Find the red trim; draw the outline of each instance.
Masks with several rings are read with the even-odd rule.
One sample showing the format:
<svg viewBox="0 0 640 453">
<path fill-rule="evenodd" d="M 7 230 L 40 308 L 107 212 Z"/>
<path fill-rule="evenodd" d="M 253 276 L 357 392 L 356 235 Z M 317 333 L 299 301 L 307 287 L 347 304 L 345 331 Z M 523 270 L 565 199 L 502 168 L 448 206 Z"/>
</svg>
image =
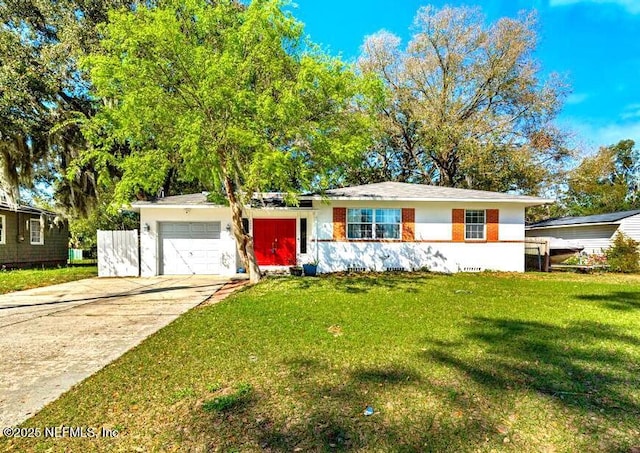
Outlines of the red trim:
<svg viewBox="0 0 640 453">
<path fill-rule="evenodd" d="M 487 242 L 497 242 L 499 239 L 499 209 L 486 209 L 486 222 Z"/>
<path fill-rule="evenodd" d="M 415 208 L 402 208 L 402 242 L 409 242 L 414 241 L 415 237 Z"/>
<path fill-rule="evenodd" d="M 346 241 L 346 208 L 334 207 L 333 210 L 333 241 Z"/>
<path fill-rule="evenodd" d="M 452 209 L 452 242 L 465 242 L 465 209 Z"/>
</svg>

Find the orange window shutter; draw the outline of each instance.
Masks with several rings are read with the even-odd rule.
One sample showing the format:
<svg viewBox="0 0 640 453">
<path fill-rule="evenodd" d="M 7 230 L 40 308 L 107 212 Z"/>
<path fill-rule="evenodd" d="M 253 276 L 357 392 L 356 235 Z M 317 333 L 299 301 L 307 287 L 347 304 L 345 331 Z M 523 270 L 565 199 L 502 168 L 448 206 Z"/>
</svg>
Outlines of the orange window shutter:
<svg viewBox="0 0 640 453">
<path fill-rule="evenodd" d="M 402 208 L 402 241 L 407 242 L 413 242 L 415 239 L 415 208 Z"/>
<path fill-rule="evenodd" d="M 499 239 L 499 209 L 486 209 L 487 242 L 497 242 Z"/>
<path fill-rule="evenodd" d="M 333 241 L 346 241 L 346 208 L 333 208 Z"/>
<path fill-rule="evenodd" d="M 464 209 L 452 209 L 452 240 L 455 242 L 464 242 L 465 238 L 465 213 Z"/>
</svg>

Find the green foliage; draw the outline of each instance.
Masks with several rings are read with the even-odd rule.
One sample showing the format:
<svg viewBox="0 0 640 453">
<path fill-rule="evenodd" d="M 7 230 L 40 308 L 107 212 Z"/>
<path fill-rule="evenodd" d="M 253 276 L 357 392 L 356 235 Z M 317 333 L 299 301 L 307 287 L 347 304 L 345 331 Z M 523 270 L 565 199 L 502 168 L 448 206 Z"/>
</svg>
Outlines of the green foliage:
<svg viewBox="0 0 640 453">
<path fill-rule="evenodd" d="M 222 384 L 219 382 L 214 382 L 214 383 L 209 385 L 207 389 L 211 392 L 215 392 L 223 388 Z"/>
<path fill-rule="evenodd" d="M 566 207 L 568 215 L 588 215 L 621 211 L 640 208 L 640 153 L 635 147 L 634 140 L 622 140 L 618 144 L 600 148 L 594 156 L 586 156 L 581 162 L 578 167 L 569 173 L 567 183 L 568 188 L 561 201 Z"/>
<path fill-rule="evenodd" d="M 226 196 L 222 193 L 218 191 L 213 191 L 215 192 L 208 192 L 206 198 L 207 202 L 215 203 L 216 205 L 229 206 L 229 202 Z"/>
<path fill-rule="evenodd" d="M 88 216 L 84 217 L 76 218 L 70 221 L 69 227 L 71 236 L 70 243 L 71 248 L 77 248 L 85 250 L 95 251 L 97 247 L 97 230 L 131 230 L 139 228 L 139 214 L 131 211 L 121 210 L 109 210 L 104 207 L 99 207 L 92 211 Z"/>
<path fill-rule="evenodd" d="M 83 65 L 90 73 L 95 95 L 105 100 L 103 108 L 86 127 L 87 135 L 91 134 L 93 146 L 86 158 L 91 161 L 110 162 L 101 166 L 101 180 L 111 181 L 107 169 L 114 166 L 121 172 L 121 178 L 115 181 L 113 204 L 118 205 L 159 191 L 166 170 L 175 167 L 183 179 L 196 180 L 208 191 L 225 193 L 232 210 L 233 228 L 241 258 L 254 283 L 261 277 L 249 237 L 242 229 L 242 210 L 254 191 L 282 191 L 292 199 L 298 191 L 323 188 L 333 182 L 336 167 L 355 163 L 370 141 L 368 118 L 358 107 L 368 83 L 340 60 L 326 56 L 303 38 L 302 25 L 283 9 L 284 3 L 279 0 L 256 0 L 247 5 L 229 1 L 211 2 L 207 0 L 167 0 L 159 6 L 140 5 L 133 11 L 113 11 L 102 31 L 101 49 L 84 60 Z M 131 153 L 114 155 L 112 143 L 126 143 Z"/>
<path fill-rule="evenodd" d="M 302 37 L 302 25 L 282 10 L 283 3 L 275 0 L 255 1 L 245 7 L 227 1 L 212 3 L 204 0 L 166 1 L 162 7 L 139 6 L 135 11 L 115 11 L 109 16 L 100 50 L 83 61 L 90 72 L 97 96 L 110 100 L 92 122 L 95 159 L 102 153 L 122 171 L 122 179 L 116 183 L 114 202 L 129 202 L 138 191 L 149 193 L 160 188 L 167 166 L 177 164 L 184 174 L 201 182 L 208 190 L 219 191 L 225 175 L 231 179 L 239 193 L 250 193 L 254 190 L 275 190 L 294 192 L 321 182 L 328 171 L 340 163 L 351 162 L 368 143 L 366 118 L 352 108 L 366 83 L 341 61 L 322 54 Z M 110 146 L 101 146 L 105 129 L 111 139 L 128 143 L 133 152 L 129 155 L 113 156 Z"/>
<path fill-rule="evenodd" d="M 12 201 L 19 199 L 18 188 L 33 188 L 35 168 L 41 167 L 48 154 L 47 139 L 47 132 L 53 122 L 52 113 L 46 105 L 52 102 L 55 96 L 43 62 L 39 60 L 37 52 L 33 49 L 22 45 L 20 38 L 9 28 L 0 26 L 0 119 L 0 189 L 7 193 Z"/>
<path fill-rule="evenodd" d="M 249 384 L 245 383 L 241 383 L 235 387 L 235 390 L 231 393 L 217 397 L 203 403 L 203 410 L 206 412 L 224 412 L 247 402 L 250 398 L 254 388 Z"/>
<path fill-rule="evenodd" d="M 640 271 L 640 252 L 639 248 L 640 243 L 620 232 L 615 235 L 612 246 L 604 252 L 605 253 L 610 270 L 617 272 L 630 273 L 636 273 Z"/>
<path fill-rule="evenodd" d="M 566 207 L 560 203 L 556 202 L 556 203 L 538 206 L 530 207 L 525 209 L 525 222 L 528 224 L 552 218 L 562 217 L 567 215 Z M 552 196 L 548 196 L 548 198 L 553 198 Z"/>
<path fill-rule="evenodd" d="M 183 399 L 192 397 L 196 396 L 196 394 L 193 388 L 189 387 L 185 387 L 177 390 L 171 395 L 170 400 L 171 403 L 174 403 Z"/>
<path fill-rule="evenodd" d="M 599 267 L 604 271 L 608 265 L 607 262 L 607 257 L 605 253 L 592 253 L 585 255 L 580 254 L 572 256 L 565 260 L 562 264 L 576 265 L 595 266 Z"/>
<path fill-rule="evenodd" d="M 133 152 L 127 140 L 116 136 L 110 121 L 97 119 L 93 116 L 101 104 L 113 101 L 90 96 L 91 83 L 78 63 L 84 55 L 99 51 L 100 25 L 107 22 L 109 9 L 132 10 L 140 2 L 136 0 L 69 0 L 52 2 L 48 0 L 0 1 L 0 95 L 0 187 L 14 199 L 18 198 L 18 188 L 36 192 L 42 187 L 53 190 L 57 206 L 71 215 L 86 216 L 105 199 L 112 199 L 117 181 L 123 181 L 119 191 L 142 197 L 157 194 L 159 184 L 165 193 L 202 190 L 180 171 L 180 161 L 156 155 L 152 162 L 134 154 L 128 162 L 120 162 Z M 144 172 L 144 176 L 137 181 L 123 175 L 129 166 Z M 155 149 L 153 143 L 145 143 L 146 148 Z M 146 2 L 151 5 L 159 2 Z"/>
<path fill-rule="evenodd" d="M 0 157 L 1 183 L 12 198 L 17 198 L 17 188 L 35 190 L 42 186 L 54 186 L 57 201 L 64 206 L 71 206 L 83 213 L 89 210 L 96 196 L 95 173 L 91 165 L 84 165 L 70 178 L 64 178 L 70 164 L 87 145 L 78 126 L 94 113 L 95 106 L 87 91 L 87 82 L 77 65 L 78 58 L 95 47 L 98 37 L 97 24 L 106 21 L 108 8 L 129 7 L 136 0 L 73 0 L 52 2 L 48 0 L 0 1 L 0 119 Z"/>
</svg>

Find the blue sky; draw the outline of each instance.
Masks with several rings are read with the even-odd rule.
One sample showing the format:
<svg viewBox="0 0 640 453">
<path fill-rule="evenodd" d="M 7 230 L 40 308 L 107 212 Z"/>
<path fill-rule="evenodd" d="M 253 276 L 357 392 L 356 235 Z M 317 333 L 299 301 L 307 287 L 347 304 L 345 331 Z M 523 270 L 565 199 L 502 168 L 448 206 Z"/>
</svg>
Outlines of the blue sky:
<svg viewBox="0 0 640 453">
<path fill-rule="evenodd" d="M 559 125 L 575 134 L 574 145 L 583 153 L 591 153 L 600 146 L 613 144 L 622 139 L 632 138 L 640 147 L 640 0 L 511 0 L 477 1 L 452 0 L 429 2 L 435 6 L 480 6 L 490 23 L 504 16 L 515 17 L 519 11 L 535 9 L 538 13 L 538 48 L 535 56 L 540 63 L 543 75 L 554 71 L 564 75 L 572 90 L 557 121 Z M 354 60 L 366 35 L 385 29 L 401 37 L 405 44 L 410 37 L 410 27 L 416 12 L 426 1 L 404 0 L 294 0 L 293 15 L 306 25 L 305 30 L 312 40 L 333 54 L 340 54 L 347 60 Z"/>
</svg>

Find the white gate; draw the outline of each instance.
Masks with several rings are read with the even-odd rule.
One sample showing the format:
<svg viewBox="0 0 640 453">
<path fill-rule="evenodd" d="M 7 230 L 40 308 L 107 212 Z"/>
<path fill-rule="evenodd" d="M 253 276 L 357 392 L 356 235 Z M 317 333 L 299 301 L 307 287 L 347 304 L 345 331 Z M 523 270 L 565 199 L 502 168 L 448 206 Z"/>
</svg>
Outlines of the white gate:
<svg viewBox="0 0 640 453">
<path fill-rule="evenodd" d="M 118 277 L 139 276 L 139 251 L 138 230 L 120 231 L 97 231 L 98 270 L 98 277 Z"/>
</svg>

